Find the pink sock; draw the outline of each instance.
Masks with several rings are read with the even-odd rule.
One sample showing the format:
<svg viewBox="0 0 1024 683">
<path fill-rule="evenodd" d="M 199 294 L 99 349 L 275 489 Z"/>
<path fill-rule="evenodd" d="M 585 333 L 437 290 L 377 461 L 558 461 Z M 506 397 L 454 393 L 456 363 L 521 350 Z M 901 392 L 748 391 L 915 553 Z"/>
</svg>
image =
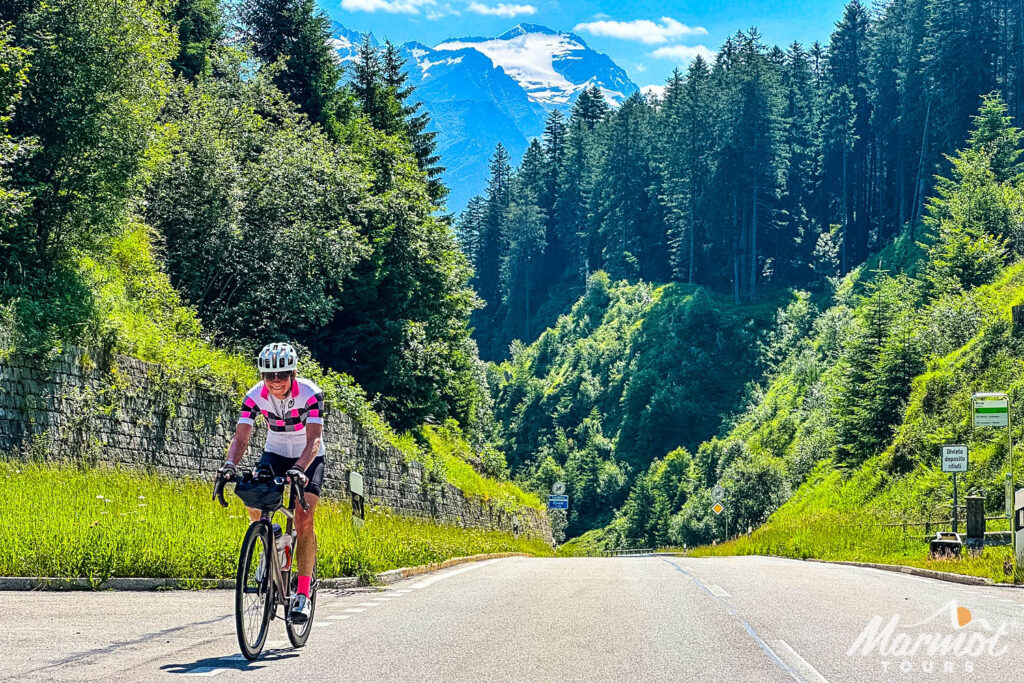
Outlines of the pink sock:
<svg viewBox="0 0 1024 683">
<path fill-rule="evenodd" d="M 310 588 L 311 576 L 298 576 L 297 594 L 302 594 L 309 597 L 310 593 Z"/>
</svg>

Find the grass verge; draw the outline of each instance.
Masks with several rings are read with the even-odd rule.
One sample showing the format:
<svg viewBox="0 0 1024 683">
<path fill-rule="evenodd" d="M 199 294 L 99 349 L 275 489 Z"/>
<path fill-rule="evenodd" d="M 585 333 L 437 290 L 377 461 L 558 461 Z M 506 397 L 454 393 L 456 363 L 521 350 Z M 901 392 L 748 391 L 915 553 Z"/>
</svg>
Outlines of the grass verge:
<svg viewBox="0 0 1024 683">
<path fill-rule="evenodd" d="M 211 483 L 103 467 L 96 469 L 0 461 L 0 576 L 85 577 L 99 582 L 109 577 L 206 578 L 234 578 L 239 546 L 248 522 L 241 501 L 230 495 L 227 510 L 211 501 Z M 364 530 L 352 529 L 350 506 L 325 499 L 318 508 L 316 523 L 318 542 L 318 570 L 321 577 L 358 576 L 368 579 L 381 571 L 442 561 L 454 557 L 497 552 L 520 552 L 550 556 L 552 550 L 541 539 L 518 538 L 502 532 L 454 527 L 393 515 L 381 510 L 369 510 Z"/>
</svg>

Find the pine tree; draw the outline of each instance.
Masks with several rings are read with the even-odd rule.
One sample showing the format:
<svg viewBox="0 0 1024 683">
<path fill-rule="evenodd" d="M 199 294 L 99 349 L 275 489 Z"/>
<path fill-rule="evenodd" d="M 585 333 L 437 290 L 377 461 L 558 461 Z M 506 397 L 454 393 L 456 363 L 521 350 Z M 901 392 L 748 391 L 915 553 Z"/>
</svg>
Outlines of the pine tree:
<svg viewBox="0 0 1024 683">
<path fill-rule="evenodd" d="M 316 7 L 316 0 L 243 0 L 239 9 L 245 35 L 251 46 L 254 55 L 267 66 L 283 60 L 280 70 L 275 74 L 274 83 L 283 92 L 313 121 L 320 123 L 332 136 L 339 136 L 337 113 L 338 83 L 342 73 L 330 44 L 330 19 Z"/>
<path fill-rule="evenodd" d="M 582 122 L 588 130 L 592 130 L 610 114 L 611 108 L 607 103 L 601 90 L 596 85 L 585 89 L 581 92 L 571 109 L 571 120 Z"/>
<path fill-rule="evenodd" d="M 219 0 L 177 0 L 170 13 L 170 20 L 177 26 L 179 46 L 179 53 L 170 63 L 175 72 L 187 79 L 193 80 L 210 72 L 210 53 L 223 36 L 224 26 L 220 13 Z"/>
<path fill-rule="evenodd" d="M 511 201 L 512 172 L 509 154 L 499 142 L 489 162 L 489 176 L 486 194 L 486 208 L 481 226 L 474 284 L 479 295 L 486 303 L 489 308 L 475 313 L 476 318 L 485 323 L 487 334 L 480 339 L 481 356 L 485 358 L 499 357 L 504 355 L 499 343 L 495 342 L 499 322 L 496 311 L 501 300 L 500 291 L 500 265 L 502 256 L 507 249 L 503 227 L 505 216 Z"/>
<path fill-rule="evenodd" d="M 409 102 L 415 91 L 414 87 L 408 85 L 408 74 L 404 71 L 405 61 L 400 52 L 390 41 L 386 40 L 381 62 L 381 76 L 383 83 L 399 106 L 400 115 L 405 124 L 405 132 L 411 143 L 419 166 L 428 176 L 428 190 L 435 205 L 440 205 L 449 192 L 441 178 L 445 168 L 438 165 L 440 157 L 436 149 L 437 131 L 427 131 L 431 121 L 429 114 L 425 111 L 421 112 L 422 102 Z"/>
</svg>

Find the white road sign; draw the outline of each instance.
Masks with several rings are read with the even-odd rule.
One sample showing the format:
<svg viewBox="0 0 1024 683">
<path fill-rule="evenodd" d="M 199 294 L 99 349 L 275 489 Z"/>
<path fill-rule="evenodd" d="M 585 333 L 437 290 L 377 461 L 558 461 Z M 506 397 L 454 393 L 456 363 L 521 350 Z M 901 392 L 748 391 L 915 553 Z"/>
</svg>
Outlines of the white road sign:
<svg viewBox="0 0 1024 683">
<path fill-rule="evenodd" d="M 967 445 L 944 445 L 942 448 L 942 472 L 967 472 L 969 463 L 969 454 Z"/>
<path fill-rule="evenodd" d="M 557 495 L 561 495 L 565 493 L 566 486 L 563 482 L 559 481 L 552 484 L 552 494 Z"/>
</svg>

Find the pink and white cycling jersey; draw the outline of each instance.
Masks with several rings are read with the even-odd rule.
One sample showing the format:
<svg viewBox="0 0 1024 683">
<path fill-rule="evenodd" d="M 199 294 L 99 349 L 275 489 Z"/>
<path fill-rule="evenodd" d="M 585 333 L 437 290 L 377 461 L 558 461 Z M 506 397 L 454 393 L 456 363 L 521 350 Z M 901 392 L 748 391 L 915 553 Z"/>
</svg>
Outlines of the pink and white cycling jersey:
<svg viewBox="0 0 1024 683">
<path fill-rule="evenodd" d="M 253 425 L 258 413 L 262 413 L 268 424 L 268 430 L 264 450 L 289 458 L 299 458 L 306 444 L 305 424 L 323 424 L 324 397 L 319 387 L 310 381 L 302 378 L 295 378 L 290 395 L 284 399 L 274 397 L 262 381 L 250 389 L 243 400 L 238 423 Z M 322 439 L 318 455 L 324 455 L 325 449 Z"/>
</svg>

